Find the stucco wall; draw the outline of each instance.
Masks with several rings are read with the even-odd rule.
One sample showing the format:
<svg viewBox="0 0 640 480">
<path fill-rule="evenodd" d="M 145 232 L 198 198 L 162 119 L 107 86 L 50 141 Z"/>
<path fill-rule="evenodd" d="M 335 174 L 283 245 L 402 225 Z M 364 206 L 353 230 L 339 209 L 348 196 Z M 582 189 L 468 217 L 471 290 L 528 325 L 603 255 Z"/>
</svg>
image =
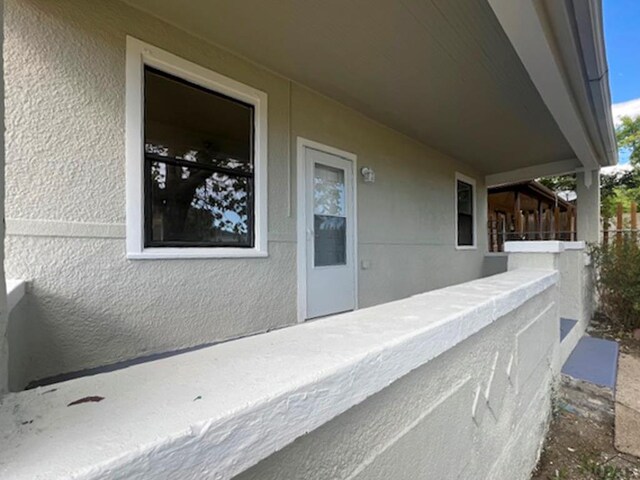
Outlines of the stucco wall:
<svg viewBox="0 0 640 480">
<path fill-rule="evenodd" d="M 298 135 L 355 153 L 359 164 L 376 169 L 376 184 L 358 182 L 359 259 L 371 262 L 368 270 L 359 269 L 359 304 L 368 306 L 481 276 L 486 240 L 482 175 L 470 168 L 299 85 L 118 2 L 83 1 L 8 0 L 6 6 L 6 33 L 5 48 L 7 128 L 7 274 L 31 282 L 16 332 L 28 332 L 28 337 L 15 341 L 25 346 L 10 361 L 25 368 L 12 376 L 12 388 L 21 388 L 26 381 L 111 363 L 141 355 L 227 339 L 296 322 L 295 142 Z M 124 146 L 125 38 L 128 34 L 268 93 L 269 107 L 269 258 L 257 259 L 131 261 L 124 258 L 125 172 Z M 454 174 L 456 169 L 478 181 L 478 251 L 456 251 L 454 247 Z"/>
<path fill-rule="evenodd" d="M 5 228 L 4 221 L 0 223 L 0 397 L 8 388 L 8 344 L 6 332 L 8 319 L 4 270 L 4 234 Z M 4 102 L 0 102 L 0 213 L 4 220 L 5 188 L 5 169 Z M 0 64 L 0 98 L 4 97 L 4 83 L 3 66 Z M 0 34 L 3 34 L 3 28 L 4 0 L 0 0 Z M 3 45 L 0 45 L 0 56 L 3 52 Z"/>
<path fill-rule="evenodd" d="M 600 241 L 601 222 L 600 209 L 600 174 L 599 170 L 585 172 L 577 172 L 577 186 L 576 190 L 577 198 L 577 240 L 593 243 Z M 590 179 L 590 186 L 586 185 Z"/>
<path fill-rule="evenodd" d="M 239 480 L 314 479 L 411 480 L 421 478 L 446 479 L 528 479 L 535 464 L 549 419 L 554 381 L 553 365 L 557 364 L 558 346 L 558 320 L 555 288 L 547 290 L 452 349 L 314 431 L 304 436 L 235 478 Z M 481 398 L 478 409 L 474 410 L 474 400 L 478 388 L 489 402 Z"/>
<path fill-rule="evenodd" d="M 577 322 L 563 340 L 560 346 L 559 366 L 563 365 L 586 330 L 592 318 L 595 292 L 592 278 L 593 274 L 588 255 L 582 242 L 562 242 L 552 241 L 544 242 L 537 241 L 533 242 L 512 242 L 504 248 L 509 249 L 513 246 L 520 248 L 516 253 L 509 253 L 508 260 L 508 269 L 529 268 L 556 269 L 560 274 L 558 307 L 559 317 Z"/>
<path fill-rule="evenodd" d="M 501 273 L 504 273 L 507 269 L 508 261 L 507 254 L 501 253 L 487 253 L 485 255 L 483 267 L 483 276 L 489 276 Z"/>
</svg>

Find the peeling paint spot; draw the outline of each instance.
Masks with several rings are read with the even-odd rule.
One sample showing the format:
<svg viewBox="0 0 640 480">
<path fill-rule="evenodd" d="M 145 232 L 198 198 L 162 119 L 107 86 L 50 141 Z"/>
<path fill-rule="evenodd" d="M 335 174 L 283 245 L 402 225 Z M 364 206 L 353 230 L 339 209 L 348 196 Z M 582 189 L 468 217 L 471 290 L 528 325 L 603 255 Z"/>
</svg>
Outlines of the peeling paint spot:
<svg viewBox="0 0 640 480">
<path fill-rule="evenodd" d="M 105 397 L 97 396 L 87 396 L 72 402 L 67 405 L 68 406 L 72 406 L 85 403 L 95 402 L 99 402 L 105 399 L 103 398 Z"/>
</svg>

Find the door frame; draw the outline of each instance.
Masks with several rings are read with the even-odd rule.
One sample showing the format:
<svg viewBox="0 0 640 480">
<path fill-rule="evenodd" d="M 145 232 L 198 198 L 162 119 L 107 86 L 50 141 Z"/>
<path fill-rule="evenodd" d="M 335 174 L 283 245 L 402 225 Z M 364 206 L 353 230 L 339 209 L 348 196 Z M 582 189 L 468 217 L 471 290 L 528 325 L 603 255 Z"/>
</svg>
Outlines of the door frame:
<svg viewBox="0 0 640 480">
<path fill-rule="evenodd" d="M 306 320 L 307 308 L 307 267 L 306 210 L 306 193 L 305 189 L 306 183 L 307 165 L 305 149 L 310 148 L 329 154 L 338 156 L 351 162 L 352 189 L 353 195 L 351 213 L 353 217 L 353 250 L 352 254 L 353 262 L 354 292 L 354 310 L 358 308 L 358 245 L 357 194 L 357 155 L 305 138 L 297 136 L 296 163 L 297 215 L 296 219 L 297 229 L 297 320 L 299 324 Z"/>
</svg>

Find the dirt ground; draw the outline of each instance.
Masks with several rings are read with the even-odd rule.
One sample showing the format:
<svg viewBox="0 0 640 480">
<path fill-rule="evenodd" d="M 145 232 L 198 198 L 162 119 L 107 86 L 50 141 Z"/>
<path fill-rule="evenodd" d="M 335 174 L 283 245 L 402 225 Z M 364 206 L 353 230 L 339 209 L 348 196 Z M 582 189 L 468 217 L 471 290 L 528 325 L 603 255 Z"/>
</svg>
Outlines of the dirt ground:
<svg viewBox="0 0 640 480">
<path fill-rule="evenodd" d="M 605 424 L 561 410 L 555 414 L 545 444 L 538 466 L 531 480 L 621 480 L 640 479 L 640 459 L 632 456 L 621 454 L 614 449 L 613 442 L 614 429 L 612 424 Z"/>
<path fill-rule="evenodd" d="M 555 413 L 538 466 L 531 480 L 623 480 L 640 479 L 640 458 L 619 453 L 614 447 L 614 428 L 613 424 L 594 421 L 560 409 Z M 589 332 L 590 335 L 616 340 L 620 343 L 621 352 L 631 354 L 640 358 L 640 342 L 628 334 L 619 333 L 594 322 Z"/>
<path fill-rule="evenodd" d="M 630 333 L 620 332 L 604 323 L 600 323 L 596 317 L 591 323 L 588 330 L 589 335 L 598 337 L 617 341 L 620 345 L 620 349 L 621 353 L 625 353 L 633 355 L 640 359 L 640 340 L 635 339 Z"/>
</svg>

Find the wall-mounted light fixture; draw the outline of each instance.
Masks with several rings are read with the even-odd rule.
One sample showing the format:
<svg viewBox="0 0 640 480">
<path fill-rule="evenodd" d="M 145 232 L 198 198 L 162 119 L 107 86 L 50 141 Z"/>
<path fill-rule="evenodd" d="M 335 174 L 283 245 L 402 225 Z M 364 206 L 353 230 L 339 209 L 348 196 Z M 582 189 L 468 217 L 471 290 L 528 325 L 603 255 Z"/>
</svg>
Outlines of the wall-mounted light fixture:
<svg viewBox="0 0 640 480">
<path fill-rule="evenodd" d="M 372 168 L 368 167 L 362 167 L 361 172 L 362 175 L 365 183 L 374 183 L 375 181 L 375 172 Z"/>
</svg>

